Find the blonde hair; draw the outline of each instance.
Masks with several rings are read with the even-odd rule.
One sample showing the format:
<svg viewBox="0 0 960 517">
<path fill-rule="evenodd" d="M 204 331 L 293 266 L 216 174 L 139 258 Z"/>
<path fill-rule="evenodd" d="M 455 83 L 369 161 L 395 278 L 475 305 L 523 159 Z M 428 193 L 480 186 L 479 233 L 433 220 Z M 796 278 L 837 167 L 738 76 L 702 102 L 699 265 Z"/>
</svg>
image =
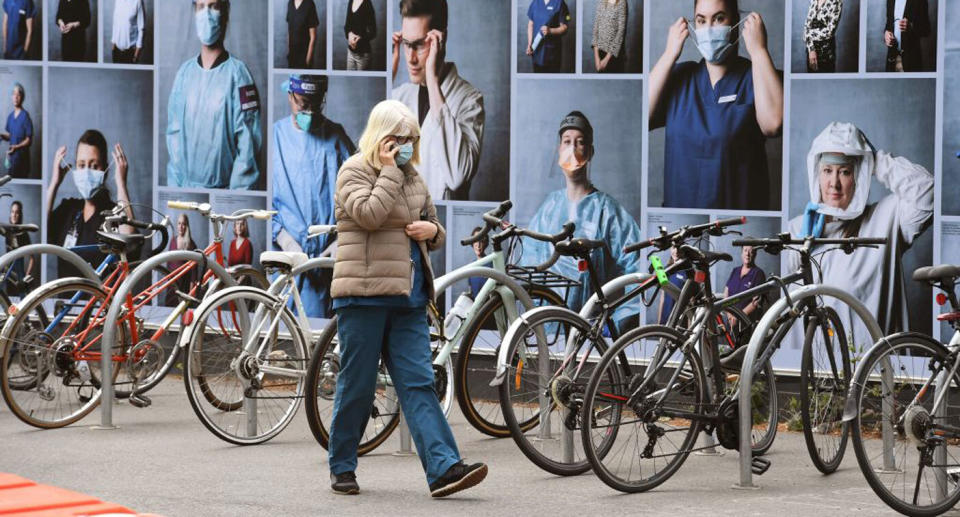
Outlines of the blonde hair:
<svg viewBox="0 0 960 517">
<path fill-rule="evenodd" d="M 389 136 L 416 137 L 413 143 L 414 151 L 413 156 L 409 163 L 413 165 L 418 165 L 420 160 L 419 143 L 420 129 L 416 117 L 407 106 L 397 100 L 386 100 L 378 103 L 371 112 L 365 129 L 358 143 L 358 154 L 364 158 L 368 163 L 378 170 L 383 167 L 380 157 L 380 143 Z"/>
</svg>

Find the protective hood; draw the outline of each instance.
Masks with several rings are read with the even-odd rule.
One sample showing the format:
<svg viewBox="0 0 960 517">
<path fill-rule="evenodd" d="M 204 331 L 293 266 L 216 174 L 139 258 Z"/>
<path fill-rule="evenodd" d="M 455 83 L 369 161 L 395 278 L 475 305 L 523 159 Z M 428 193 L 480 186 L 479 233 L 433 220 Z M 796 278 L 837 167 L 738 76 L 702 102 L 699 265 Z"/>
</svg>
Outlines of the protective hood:
<svg viewBox="0 0 960 517">
<path fill-rule="evenodd" d="M 875 153 L 872 146 L 863 133 L 853 123 L 839 122 L 831 122 L 814 140 L 807 158 L 811 204 L 817 204 L 816 212 L 843 220 L 854 219 L 863 213 L 869 197 L 871 178 L 875 168 Z M 820 192 L 818 164 L 823 153 L 840 153 L 850 156 L 862 157 L 855 163 L 855 186 L 854 195 L 846 210 L 824 205 Z"/>
</svg>

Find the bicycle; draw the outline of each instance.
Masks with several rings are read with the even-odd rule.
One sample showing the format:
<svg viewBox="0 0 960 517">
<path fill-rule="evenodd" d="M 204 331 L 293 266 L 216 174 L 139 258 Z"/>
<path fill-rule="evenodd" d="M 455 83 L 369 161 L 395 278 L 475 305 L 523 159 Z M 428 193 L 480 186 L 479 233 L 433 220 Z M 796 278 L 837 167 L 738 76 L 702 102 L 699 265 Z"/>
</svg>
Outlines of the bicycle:
<svg viewBox="0 0 960 517">
<path fill-rule="evenodd" d="M 462 320 L 452 336 L 446 336 L 447 321 L 441 321 L 435 308 L 427 310 L 431 322 L 431 346 L 434 352 L 435 387 L 445 412 L 449 412 L 454 393 L 466 419 L 479 431 L 490 436 L 503 437 L 509 432 L 500 419 L 497 406 L 488 402 L 486 384 L 493 375 L 494 368 L 484 366 L 483 362 L 496 354 L 507 325 L 518 317 L 520 300 L 501 279 L 509 275 L 522 281 L 525 290 L 534 304 L 564 304 L 564 299 L 548 285 L 558 288 L 571 284 L 569 279 L 550 273 L 531 275 L 530 269 L 507 264 L 519 237 L 527 237 L 548 242 L 558 242 L 571 236 L 575 227 L 569 222 L 558 235 L 545 235 L 521 228 L 502 219 L 513 203 L 506 200 L 498 207 L 483 215 L 484 226 L 480 232 L 460 242 L 466 246 L 479 241 L 496 228 L 503 229 L 490 239 L 494 252 L 436 280 L 434 284 L 441 285 L 445 278 L 455 278 L 472 272 L 489 277 L 462 316 Z M 308 373 L 306 397 L 308 420 L 315 437 L 322 446 L 327 448 L 339 362 L 336 316 L 323 331 L 314 350 Z M 383 400 L 373 412 L 361 444 L 360 453 L 368 452 L 384 441 L 399 423 L 399 403 L 391 394 L 392 384 L 385 370 L 381 369 L 377 395 Z M 451 371 L 452 355 L 457 350 L 456 368 Z"/>
<path fill-rule="evenodd" d="M 912 275 L 913 280 L 929 284 L 942 291 L 935 299 L 940 306 L 949 303 L 950 311 L 939 315 L 936 320 L 949 323 L 955 332 L 946 345 L 928 336 L 914 332 L 900 332 L 881 338 L 859 362 L 849 391 L 844 420 L 852 425 L 852 440 L 859 467 L 871 488 L 887 505 L 906 516 L 936 516 L 954 507 L 960 499 L 960 414 L 957 410 L 956 398 L 960 383 L 960 306 L 955 291 L 960 267 L 951 265 L 918 268 Z"/>
<path fill-rule="evenodd" d="M 113 294 L 130 274 L 132 265 L 127 256 L 142 249 L 143 244 L 159 232 L 162 243 L 152 253 L 164 250 L 168 237 L 166 216 L 162 223 L 150 223 L 127 219 L 119 205 L 105 220 L 106 231 L 99 231 L 100 250 L 107 255 L 96 271 L 102 282 L 81 278 L 65 278 L 46 283 L 20 302 L 5 323 L 0 338 L 4 350 L 0 390 L 13 413 L 25 423 L 42 428 L 62 427 L 77 421 L 93 410 L 99 403 L 101 380 L 97 374 L 104 348 L 101 338 L 107 309 L 114 300 Z M 133 386 L 125 393 L 134 406 L 147 407 L 151 400 L 142 394 L 160 382 L 173 365 L 179 349 L 176 345 L 167 356 L 159 342 L 181 315 L 198 302 L 196 298 L 201 284 L 192 285 L 189 293 L 178 292 L 181 302 L 147 338 L 139 339 L 145 327 L 153 318 L 146 314 L 151 303 L 161 293 L 175 287 L 178 281 L 195 267 L 197 263 L 187 262 L 144 290 L 121 301 L 126 312 L 118 322 L 119 338 L 111 346 L 112 377 L 109 381 L 115 384 L 121 370 L 130 378 L 124 382 Z M 249 217 L 269 218 L 272 214 L 266 211 L 246 211 L 234 216 L 211 215 L 207 204 L 207 215 L 215 220 L 218 238 L 225 220 Z M 149 235 L 115 233 L 123 225 L 149 231 Z M 222 260 L 221 247 L 216 242 L 207 249 Z M 48 322 L 40 316 L 45 312 L 55 315 Z M 213 276 L 208 270 L 203 278 L 204 286 Z M 22 366 L 18 371 L 9 369 L 18 362 Z M 161 316 L 166 310 L 155 308 Z M 51 375 L 55 382 L 46 382 Z"/>
<path fill-rule="evenodd" d="M 701 287 L 693 294 L 697 311 L 688 329 L 657 325 L 638 328 L 624 335 L 601 359 L 587 386 L 583 405 L 581 437 L 586 454 L 595 473 L 609 486 L 623 492 L 648 491 L 669 479 L 695 449 L 694 442 L 701 431 L 716 433 L 720 445 L 731 450 L 739 447 L 739 415 L 736 402 L 745 393 L 742 385 L 732 392 L 725 390 L 723 375 L 718 375 L 712 365 L 737 365 L 743 354 L 736 350 L 722 359 L 716 347 L 703 347 L 703 358 L 696 348 L 720 310 L 772 291 L 782 290 L 792 310 L 782 314 L 764 340 L 752 372 L 755 379 L 774 381 L 770 360 L 795 321 L 803 317 L 805 330 L 802 392 L 808 392 L 800 409 L 811 412 L 803 419 L 808 452 L 820 471 L 834 472 L 842 459 L 848 434 L 842 419 L 843 398 L 850 381 L 849 350 L 841 323 L 832 308 L 819 306 L 815 298 L 795 306 L 790 300 L 786 285 L 798 282 L 808 285 L 814 284 L 814 246 L 831 245 L 823 253 L 840 249 L 850 254 L 856 247 L 886 245 L 886 239 L 856 238 L 828 239 L 792 239 L 788 233 L 773 239 L 738 239 L 734 246 L 753 246 L 777 255 L 786 248 L 800 253 L 800 269 L 782 278 L 774 276 L 764 283 L 720 300 L 710 290 L 709 266 L 718 260 L 730 260 L 729 255 L 706 252 L 683 244 L 678 250 L 681 258 L 690 262 Z M 626 377 L 614 363 L 614 358 L 649 342 L 655 348 L 645 371 Z M 610 451 L 628 449 L 629 443 L 617 449 L 618 436 L 637 443 L 628 460 Z M 761 475 L 770 467 L 769 459 L 753 457 L 754 473 Z M 748 396 L 758 398 L 756 381 Z M 753 411 L 754 423 L 765 413 Z M 651 245 L 643 242 L 636 249 Z M 775 397 L 769 402 L 775 408 Z"/>
</svg>

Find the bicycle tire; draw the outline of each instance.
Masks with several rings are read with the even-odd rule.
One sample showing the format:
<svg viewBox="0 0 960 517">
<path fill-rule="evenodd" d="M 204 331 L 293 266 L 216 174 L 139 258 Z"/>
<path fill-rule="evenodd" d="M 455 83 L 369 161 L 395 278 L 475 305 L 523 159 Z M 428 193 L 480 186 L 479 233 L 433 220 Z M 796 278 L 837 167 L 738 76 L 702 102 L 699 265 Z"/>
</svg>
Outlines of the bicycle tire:
<svg viewBox="0 0 960 517">
<path fill-rule="evenodd" d="M 34 375 L 37 381 L 24 388 L 11 377 L 16 374 L 11 363 L 15 340 L 19 339 L 17 332 L 44 302 L 54 304 L 61 294 L 84 293 L 94 299 L 84 303 L 91 310 L 106 312 L 104 304 L 108 296 L 99 283 L 79 278 L 67 278 L 44 284 L 18 304 L 19 309 L 4 325 L 0 338 L 3 354 L 0 370 L 0 390 L 8 406 L 17 418 L 32 426 L 45 429 L 59 428 L 75 423 L 93 411 L 100 404 L 101 384 L 95 372 L 99 371 L 100 360 L 75 360 L 71 348 L 77 348 L 73 334 L 55 337 L 47 332 L 34 334 L 32 342 L 18 342 L 20 354 L 27 346 L 36 358 L 36 373 L 27 372 L 22 375 Z M 83 312 L 84 318 L 76 327 L 85 332 L 94 354 L 101 335 L 96 329 L 89 329 L 85 321 L 91 317 L 86 307 Z M 114 359 L 111 375 L 114 381 L 119 372 L 121 360 Z M 51 408 L 39 402 L 54 402 L 58 398 L 67 398 L 66 404 L 59 401 Z M 119 343 L 126 343 L 126 333 L 121 330 L 118 334 Z M 59 382 L 43 384 L 52 374 Z M 40 400 L 37 404 L 29 404 L 34 395 Z M 74 327 L 70 324 L 64 324 L 67 332 Z M 75 397 L 69 390 L 77 387 Z M 125 344 L 112 349 L 126 349 Z M 70 384 L 77 378 L 80 384 Z"/>
<path fill-rule="evenodd" d="M 263 443 L 275 437 L 289 425 L 301 405 L 304 386 L 304 375 L 297 379 L 292 390 L 287 375 L 262 371 L 268 366 L 277 365 L 288 370 L 305 367 L 308 358 L 306 341 L 292 312 L 275 297 L 257 287 L 237 286 L 218 291 L 206 299 L 192 326 L 185 358 L 183 379 L 191 406 L 203 425 L 213 434 L 226 442 L 238 445 L 251 445 Z M 268 342 L 262 356 L 246 354 L 243 348 L 248 333 L 254 330 L 257 320 L 249 321 L 252 316 L 263 317 L 268 326 L 257 326 L 255 330 L 269 329 Z M 228 310 L 241 313 L 239 321 L 248 328 L 224 328 L 222 319 L 212 316 L 223 309 L 224 304 Z M 209 402 L 215 387 L 217 392 L 216 400 L 240 398 L 239 404 L 230 404 L 228 408 Z M 234 334 L 240 341 L 217 351 L 215 346 L 221 336 L 230 339 Z M 205 349 L 214 346 L 214 352 L 205 358 L 201 356 Z M 225 372 L 216 377 L 210 373 L 218 367 Z M 278 307 L 279 311 L 263 313 L 264 308 Z M 230 397 L 222 397 L 219 392 L 227 390 Z M 213 322 L 212 332 L 208 332 L 207 322 Z"/>
<path fill-rule="evenodd" d="M 485 371 L 470 364 L 478 362 L 471 352 L 481 331 L 490 327 L 493 319 L 493 326 L 497 329 L 497 314 L 503 314 L 503 299 L 494 293 L 482 305 L 466 329 L 457 352 L 457 358 L 455 374 L 456 398 L 462 413 L 467 421 L 476 429 L 486 435 L 498 438 L 510 437 L 510 429 L 504 422 L 498 399 L 491 406 L 489 399 L 480 397 L 482 393 L 493 391 L 494 397 L 498 398 L 498 392 L 489 386 L 489 381 L 493 379 L 496 371 L 496 364 L 503 336 L 501 334 L 493 355 L 494 360 L 493 365 Z M 535 304 L 537 299 L 546 300 L 546 305 L 562 306 L 565 302 L 554 290 L 538 286 L 532 286 L 527 290 Z M 528 421 L 520 424 L 520 428 L 527 430 L 537 423 L 533 418 Z M 477 407 L 481 404 L 488 406 L 488 411 L 483 411 Z M 504 324 L 509 326 L 509 322 L 504 319 Z"/>
<path fill-rule="evenodd" d="M 818 309 L 816 316 L 808 322 L 804 340 L 800 381 L 800 406 L 804 437 L 808 453 L 815 467 L 824 474 L 831 474 L 838 469 L 844 456 L 849 434 L 849 424 L 843 421 L 843 412 L 852 371 L 844 328 L 838 314 L 830 306 Z M 828 378 L 824 379 L 816 375 L 815 368 L 831 367 L 815 359 L 816 352 L 815 347 L 825 346 L 829 343 L 830 348 L 840 356 L 834 358 L 840 362 L 840 379 L 833 378 L 833 371 L 827 372 Z M 829 438 L 839 431 L 839 437 L 834 445 Z M 823 342 L 815 342 L 818 332 Z M 821 405 L 825 407 L 825 414 L 820 409 Z M 823 395 L 828 397 L 823 405 Z M 822 393 L 818 388 L 826 388 Z M 826 418 L 826 422 L 821 421 L 821 417 Z"/>
<path fill-rule="evenodd" d="M 46 328 L 49 323 L 49 319 L 46 314 L 46 312 L 42 306 L 37 306 L 36 310 L 37 314 L 37 323 L 26 329 L 28 333 L 33 330 L 40 328 Z M 9 307 L 13 304 L 5 292 L 0 291 L 0 310 L 4 316 L 0 320 L 0 328 L 2 328 L 3 322 L 6 318 L 10 318 L 9 311 Z M 13 383 L 13 387 L 17 389 L 28 389 L 34 382 L 27 380 L 23 383 Z M 22 357 L 19 357 L 17 362 L 23 366 L 27 366 L 21 362 Z M 14 338 L 12 346 L 16 347 L 17 338 Z M 16 349 L 11 352 L 11 355 L 17 354 L 18 350 Z M 24 328 L 20 327 L 19 332 L 23 332 Z"/>
<path fill-rule="evenodd" d="M 319 444 L 327 450 L 329 444 L 329 424 L 332 419 L 332 408 L 336 390 L 337 378 L 339 370 L 339 357 L 336 351 L 337 317 L 333 316 L 319 338 L 312 352 L 305 387 L 306 411 L 309 426 L 314 437 Z M 375 424 L 374 431 L 368 438 L 365 433 L 358 447 L 357 455 L 361 456 L 374 450 L 386 440 L 399 424 L 400 416 L 399 402 L 394 389 L 384 387 L 384 398 L 387 402 L 384 406 L 385 411 L 381 414 L 376 397 L 371 413 L 371 420 L 376 421 L 382 414 L 387 416 L 380 423 L 379 427 Z M 320 400 L 330 403 L 329 411 L 325 408 L 320 408 Z M 393 392 L 392 409 L 389 395 Z"/>
<path fill-rule="evenodd" d="M 905 482 L 903 495 L 930 495 L 930 483 L 925 483 L 929 490 L 916 490 L 923 472 L 907 472 L 905 468 L 913 466 L 906 456 L 911 452 L 919 454 L 919 444 L 907 435 L 907 429 L 914 428 L 912 424 L 901 423 L 906 415 L 905 401 L 912 401 L 919 393 L 918 385 L 933 375 L 931 369 L 936 363 L 942 371 L 949 371 L 952 358 L 950 352 L 940 343 L 927 336 L 910 332 L 904 332 L 883 338 L 867 354 L 858 367 L 851 389 L 855 410 L 851 426 L 853 446 L 860 469 L 873 491 L 891 508 L 903 514 L 916 517 L 935 516 L 950 510 L 960 501 L 960 485 L 955 472 L 947 471 L 943 477 L 951 492 L 941 499 L 927 504 L 905 501 L 896 495 L 899 491 L 885 485 L 884 478 L 895 481 L 901 476 Z M 888 469 L 882 452 L 877 455 L 878 435 L 882 438 L 885 421 L 890 423 L 889 431 L 893 433 L 893 446 L 890 450 L 893 469 Z M 957 463 L 956 435 L 943 440 L 942 448 L 953 447 L 954 454 L 943 450 L 953 461 L 954 470 Z M 932 386 L 920 396 L 921 406 L 930 406 L 939 390 Z M 957 412 L 953 410 L 941 420 L 949 420 L 945 425 L 956 427 L 960 424 Z M 949 382 L 949 392 L 956 393 L 960 386 L 960 376 L 956 372 Z M 893 375 L 902 373 L 904 377 L 899 382 L 894 378 L 883 381 L 885 371 Z M 889 421 L 884 415 L 884 402 L 888 403 Z M 880 465 L 871 464 L 873 460 L 880 460 Z M 910 419 L 913 424 L 919 422 L 915 417 Z M 930 456 L 937 458 L 934 451 Z"/>
<path fill-rule="evenodd" d="M 667 362 L 662 369 L 655 372 L 646 400 L 654 399 L 675 376 L 679 385 L 671 390 L 679 399 L 668 404 L 682 411 L 707 416 L 704 407 L 708 397 L 707 379 L 697 350 L 682 351 L 683 337 L 674 329 L 660 325 L 650 325 L 633 329 L 625 334 L 605 353 L 587 385 L 582 412 L 592 418 L 583 418 L 584 424 L 581 430 L 581 440 L 592 470 L 605 484 L 621 492 L 630 493 L 649 491 L 667 480 L 680 468 L 695 446 L 703 425 L 700 419 L 690 419 L 679 449 L 660 471 L 654 473 L 653 477 L 636 480 L 627 479 L 604 462 L 611 450 L 623 450 L 615 445 L 617 437 L 624 432 L 619 429 L 622 424 L 639 423 L 645 430 L 647 440 L 642 455 L 650 455 L 655 470 L 657 458 L 665 455 L 655 455 L 658 438 L 667 435 L 658 433 L 684 432 L 683 428 L 672 431 L 663 431 L 657 424 L 677 427 L 684 424 L 684 418 L 665 418 L 652 407 L 638 406 L 642 411 L 652 411 L 657 418 L 651 422 L 644 415 L 638 415 L 634 407 L 625 408 L 634 415 L 634 419 L 623 421 L 620 412 L 626 413 L 622 404 L 618 410 L 597 411 L 597 397 L 613 407 L 642 385 L 648 367 L 627 379 L 619 374 L 620 368 L 612 363 L 629 349 L 647 341 L 656 343 L 654 357 L 658 357 L 666 349 L 671 349 L 669 360 L 677 354 L 686 358 L 684 370 L 677 371 L 673 361 Z M 594 444 L 594 427 L 598 428 L 604 412 L 617 422 L 601 431 L 603 448 Z M 627 443 L 631 441 L 630 436 L 636 436 L 639 447 L 640 435 L 627 432 Z M 613 384 L 602 385 L 603 378 L 613 379 Z M 631 462 L 627 476 L 632 476 L 634 466 Z M 675 440 L 668 438 L 667 443 L 675 446 Z M 644 472 L 642 465 L 637 474 Z M 651 439 L 651 433 L 657 437 Z M 609 369 L 610 375 L 604 374 Z"/>
</svg>

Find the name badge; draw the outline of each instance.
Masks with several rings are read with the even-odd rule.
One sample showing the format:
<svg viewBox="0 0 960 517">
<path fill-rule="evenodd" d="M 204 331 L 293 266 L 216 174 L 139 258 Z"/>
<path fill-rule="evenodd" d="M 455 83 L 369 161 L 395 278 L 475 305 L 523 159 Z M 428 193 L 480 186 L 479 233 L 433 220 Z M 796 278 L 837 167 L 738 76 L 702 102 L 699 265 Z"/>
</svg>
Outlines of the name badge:
<svg viewBox="0 0 960 517">
<path fill-rule="evenodd" d="M 738 95 L 734 94 L 733 95 L 729 95 L 720 97 L 717 104 L 721 104 L 728 103 L 736 101 Z"/>
<path fill-rule="evenodd" d="M 27 14 L 25 9 L 20 9 L 19 12 L 20 15 L 24 15 L 25 16 Z"/>
</svg>

